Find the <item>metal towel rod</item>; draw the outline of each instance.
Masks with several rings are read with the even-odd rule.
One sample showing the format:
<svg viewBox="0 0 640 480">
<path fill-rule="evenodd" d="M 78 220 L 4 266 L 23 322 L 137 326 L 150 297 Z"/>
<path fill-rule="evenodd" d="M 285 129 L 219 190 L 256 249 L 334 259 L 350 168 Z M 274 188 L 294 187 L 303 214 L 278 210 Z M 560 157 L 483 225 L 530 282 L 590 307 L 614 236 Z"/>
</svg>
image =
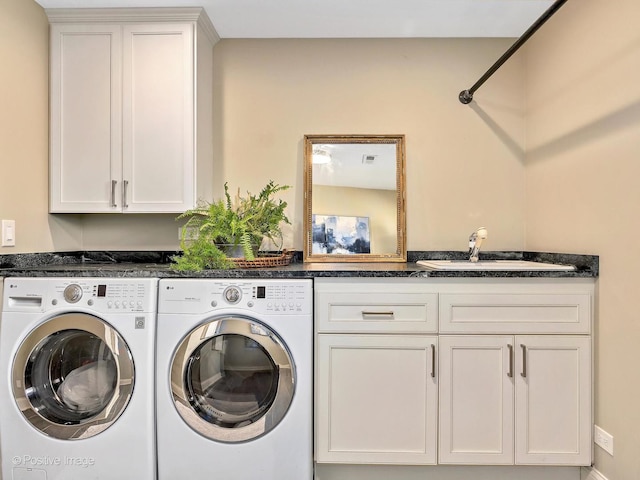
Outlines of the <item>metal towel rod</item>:
<svg viewBox="0 0 640 480">
<path fill-rule="evenodd" d="M 486 80 L 492 76 L 533 34 L 566 3 L 567 0 L 558 0 L 551 5 L 525 33 L 498 59 L 487 71 L 470 89 L 461 91 L 458 98 L 462 104 L 469 104 L 473 99 L 473 95 L 478 88 L 484 84 Z"/>
</svg>

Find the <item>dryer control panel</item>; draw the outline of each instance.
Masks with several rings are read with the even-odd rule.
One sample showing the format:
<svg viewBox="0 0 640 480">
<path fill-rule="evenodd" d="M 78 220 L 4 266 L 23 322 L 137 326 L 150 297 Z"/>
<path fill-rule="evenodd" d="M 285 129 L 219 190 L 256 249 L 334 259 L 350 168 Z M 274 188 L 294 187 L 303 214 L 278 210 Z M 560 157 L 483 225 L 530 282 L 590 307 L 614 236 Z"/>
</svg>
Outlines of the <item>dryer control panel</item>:
<svg viewBox="0 0 640 480">
<path fill-rule="evenodd" d="M 30 278 L 6 278 L 4 288 L 4 299 L 3 310 L 8 311 L 46 311 L 54 308 L 75 307 L 83 307 L 101 313 L 118 313 L 155 312 L 157 293 L 157 279 L 68 278 L 64 279 Z"/>
<path fill-rule="evenodd" d="M 269 279 L 261 280 L 226 279 L 220 280 L 163 279 L 160 283 L 158 311 L 162 313 L 204 313 L 223 308 L 233 308 L 265 314 L 294 315 L 310 315 L 312 311 L 312 281 L 308 279 L 292 280 Z"/>
</svg>

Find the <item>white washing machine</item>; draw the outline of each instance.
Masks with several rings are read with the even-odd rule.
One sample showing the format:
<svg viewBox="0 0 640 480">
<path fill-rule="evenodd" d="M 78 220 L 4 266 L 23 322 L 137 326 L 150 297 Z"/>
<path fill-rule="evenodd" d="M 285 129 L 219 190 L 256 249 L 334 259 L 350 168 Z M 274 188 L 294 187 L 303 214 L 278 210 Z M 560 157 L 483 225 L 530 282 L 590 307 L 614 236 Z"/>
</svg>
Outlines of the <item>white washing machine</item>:
<svg viewBox="0 0 640 480">
<path fill-rule="evenodd" d="M 57 278 L 5 278 L 4 283 L 2 318 L 0 324 L 0 448 L 2 452 L 2 479 L 7 480 L 120 480 L 124 479 L 151 480 L 156 479 L 154 406 L 155 316 L 157 301 L 157 279 Z"/>
<path fill-rule="evenodd" d="M 229 480 L 311 480 L 313 476 L 312 443 L 312 397 L 313 369 L 312 280 L 241 279 L 161 279 L 159 288 L 157 346 L 158 480 L 173 480 L 208 477 Z"/>
</svg>

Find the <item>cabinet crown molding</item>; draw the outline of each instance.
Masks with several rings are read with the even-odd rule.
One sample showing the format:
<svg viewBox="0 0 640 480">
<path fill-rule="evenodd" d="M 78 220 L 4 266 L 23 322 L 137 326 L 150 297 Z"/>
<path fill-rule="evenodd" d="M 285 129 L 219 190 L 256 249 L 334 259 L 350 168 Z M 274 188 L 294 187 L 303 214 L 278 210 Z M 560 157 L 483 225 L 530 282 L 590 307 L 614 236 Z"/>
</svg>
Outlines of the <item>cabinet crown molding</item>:
<svg viewBox="0 0 640 480">
<path fill-rule="evenodd" d="M 164 7 L 144 8 L 60 8 L 44 9 L 50 24 L 79 23 L 90 23 L 101 24 L 114 23 L 169 22 L 196 22 L 209 38 L 213 46 L 221 39 L 203 7 Z"/>
</svg>

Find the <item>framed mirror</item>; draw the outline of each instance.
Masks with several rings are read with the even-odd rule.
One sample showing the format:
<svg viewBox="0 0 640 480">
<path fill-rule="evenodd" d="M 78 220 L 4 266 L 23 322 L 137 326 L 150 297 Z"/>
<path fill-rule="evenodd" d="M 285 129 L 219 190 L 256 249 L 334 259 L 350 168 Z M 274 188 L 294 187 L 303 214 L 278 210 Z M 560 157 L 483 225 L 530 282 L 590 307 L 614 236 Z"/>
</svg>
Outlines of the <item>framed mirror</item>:
<svg viewBox="0 0 640 480">
<path fill-rule="evenodd" d="M 405 144 L 404 135 L 305 135 L 304 140 L 305 174 L 304 217 L 304 262 L 406 262 L 405 205 Z"/>
</svg>

